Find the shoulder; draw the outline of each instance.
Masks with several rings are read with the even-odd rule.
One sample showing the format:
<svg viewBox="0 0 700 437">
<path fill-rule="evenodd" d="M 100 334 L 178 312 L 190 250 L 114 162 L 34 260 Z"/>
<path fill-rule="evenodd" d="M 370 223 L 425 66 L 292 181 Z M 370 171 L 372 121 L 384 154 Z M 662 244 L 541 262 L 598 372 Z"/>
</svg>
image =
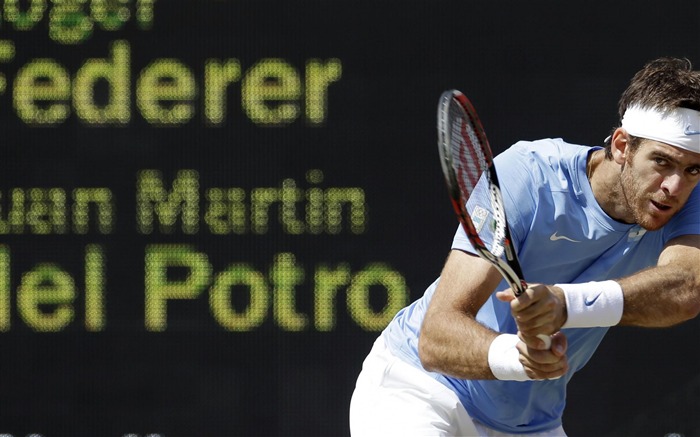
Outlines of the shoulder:
<svg viewBox="0 0 700 437">
<path fill-rule="evenodd" d="M 588 154 L 593 149 L 589 146 L 579 145 L 568 143 L 561 139 L 544 139 L 533 141 L 521 141 L 516 143 L 495 158 L 496 168 L 500 171 L 508 172 L 510 174 L 526 174 L 536 183 L 541 183 L 552 178 L 566 180 L 572 179 L 577 180 L 585 175 L 585 166 Z M 582 170 L 584 175 L 578 175 Z"/>
<path fill-rule="evenodd" d="M 592 147 L 568 143 L 560 138 L 549 138 L 532 141 L 519 141 L 502 153 L 507 158 L 519 157 L 548 162 L 559 161 L 567 161 L 572 157 L 587 153 Z"/>
</svg>

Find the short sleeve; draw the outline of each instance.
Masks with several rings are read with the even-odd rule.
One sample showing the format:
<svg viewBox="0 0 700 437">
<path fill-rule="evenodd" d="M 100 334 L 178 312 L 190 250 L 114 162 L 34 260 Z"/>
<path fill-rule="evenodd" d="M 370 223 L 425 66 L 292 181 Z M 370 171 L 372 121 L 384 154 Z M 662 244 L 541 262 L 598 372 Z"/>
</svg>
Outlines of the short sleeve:
<svg viewBox="0 0 700 437">
<path fill-rule="evenodd" d="M 516 144 L 497 156 L 494 160 L 513 243 L 517 251 L 520 243 L 526 236 L 536 208 L 536 194 L 538 187 L 542 185 L 539 167 L 535 161 L 527 153 L 526 143 L 521 142 Z M 482 178 L 467 203 L 467 209 L 478 232 L 487 247 L 491 247 L 492 241 L 493 218 L 491 204 L 488 190 Z M 464 230 L 460 226 L 456 231 L 451 248 L 476 253 L 468 239 Z"/>
</svg>

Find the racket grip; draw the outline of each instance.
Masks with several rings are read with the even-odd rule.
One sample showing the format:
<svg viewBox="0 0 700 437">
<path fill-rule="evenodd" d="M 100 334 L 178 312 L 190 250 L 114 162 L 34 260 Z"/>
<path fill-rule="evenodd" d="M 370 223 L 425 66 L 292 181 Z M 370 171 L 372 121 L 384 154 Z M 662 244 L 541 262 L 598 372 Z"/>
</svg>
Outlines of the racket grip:
<svg viewBox="0 0 700 437">
<path fill-rule="evenodd" d="M 543 334 L 539 334 L 538 337 L 539 338 L 545 343 L 546 349 L 551 349 L 551 347 L 552 341 L 550 336 Z"/>
</svg>

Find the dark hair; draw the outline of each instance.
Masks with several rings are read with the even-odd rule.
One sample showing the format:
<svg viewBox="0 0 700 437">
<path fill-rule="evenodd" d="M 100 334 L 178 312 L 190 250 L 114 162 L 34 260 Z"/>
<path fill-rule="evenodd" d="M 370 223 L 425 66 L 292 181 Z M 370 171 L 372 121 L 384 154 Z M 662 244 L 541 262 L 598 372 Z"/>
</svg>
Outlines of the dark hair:
<svg viewBox="0 0 700 437">
<path fill-rule="evenodd" d="M 643 108 L 657 108 L 663 110 L 669 110 L 679 107 L 700 111 L 700 71 L 694 71 L 690 60 L 683 58 L 662 57 L 649 62 L 639 71 L 632 78 L 629 85 L 620 97 L 618 105 L 618 113 L 621 120 L 629 106 L 639 106 Z M 634 150 L 641 143 L 641 139 L 630 136 L 630 145 Z M 610 139 L 605 139 L 606 158 L 613 159 L 610 150 Z M 616 127 L 611 132 L 610 138 Z"/>
</svg>

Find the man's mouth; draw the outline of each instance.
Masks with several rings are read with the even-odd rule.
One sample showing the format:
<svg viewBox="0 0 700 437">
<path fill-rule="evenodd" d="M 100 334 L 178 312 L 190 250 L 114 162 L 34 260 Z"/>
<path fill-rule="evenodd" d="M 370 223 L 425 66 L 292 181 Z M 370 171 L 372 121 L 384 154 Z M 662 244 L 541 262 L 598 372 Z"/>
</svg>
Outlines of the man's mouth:
<svg viewBox="0 0 700 437">
<path fill-rule="evenodd" d="M 668 205 L 662 203 L 656 202 L 658 201 L 651 200 L 651 202 L 654 206 L 657 209 L 661 211 L 667 211 L 671 209 L 672 209 L 672 207 Z"/>
</svg>

